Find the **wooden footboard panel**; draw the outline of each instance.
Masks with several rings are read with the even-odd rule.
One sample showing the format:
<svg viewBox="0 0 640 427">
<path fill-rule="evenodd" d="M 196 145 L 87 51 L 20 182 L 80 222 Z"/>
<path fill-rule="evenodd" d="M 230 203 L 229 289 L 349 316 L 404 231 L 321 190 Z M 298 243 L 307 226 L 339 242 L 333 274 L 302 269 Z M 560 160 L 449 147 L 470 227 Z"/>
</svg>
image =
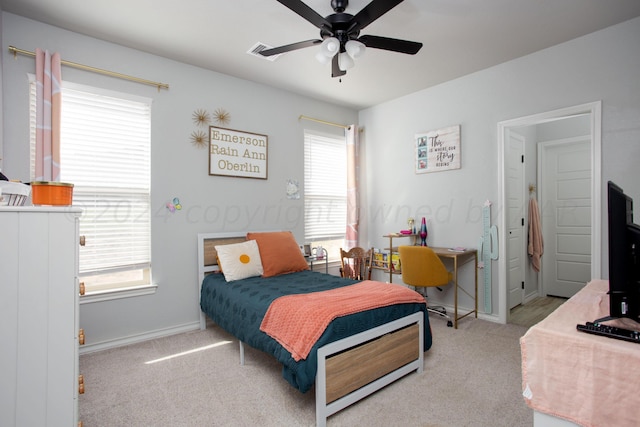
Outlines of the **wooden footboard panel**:
<svg viewBox="0 0 640 427">
<path fill-rule="evenodd" d="M 424 315 L 421 311 L 353 336 L 325 345 L 318 350 L 318 368 L 316 380 L 316 426 L 326 426 L 326 418 L 413 371 L 423 372 Z"/>
<path fill-rule="evenodd" d="M 352 349 L 329 357 L 326 362 L 326 402 L 330 403 L 419 358 L 419 339 L 418 335 L 419 329 L 418 325 L 414 324 L 398 331 L 392 332 L 374 340 Z"/>
</svg>

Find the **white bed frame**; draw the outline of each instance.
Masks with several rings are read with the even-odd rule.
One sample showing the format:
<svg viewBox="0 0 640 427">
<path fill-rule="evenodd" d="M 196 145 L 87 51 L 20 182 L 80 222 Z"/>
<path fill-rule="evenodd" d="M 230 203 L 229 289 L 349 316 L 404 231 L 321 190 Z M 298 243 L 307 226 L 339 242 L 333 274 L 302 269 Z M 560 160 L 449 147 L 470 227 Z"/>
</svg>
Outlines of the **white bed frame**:
<svg viewBox="0 0 640 427">
<path fill-rule="evenodd" d="M 316 425 L 320 427 L 325 426 L 328 417 L 402 377 L 414 371 L 423 372 L 424 358 L 424 317 L 422 311 L 326 345 L 318 349 L 318 362 L 316 380 Z M 198 233 L 198 299 L 200 295 L 202 283 L 206 275 L 219 269 L 216 263 L 214 244 L 228 244 L 244 240 L 245 236 L 237 233 Z M 206 329 L 206 314 L 200 312 L 200 329 Z M 240 363 L 244 365 L 244 345 L 240 341 Z"/>
</svg>

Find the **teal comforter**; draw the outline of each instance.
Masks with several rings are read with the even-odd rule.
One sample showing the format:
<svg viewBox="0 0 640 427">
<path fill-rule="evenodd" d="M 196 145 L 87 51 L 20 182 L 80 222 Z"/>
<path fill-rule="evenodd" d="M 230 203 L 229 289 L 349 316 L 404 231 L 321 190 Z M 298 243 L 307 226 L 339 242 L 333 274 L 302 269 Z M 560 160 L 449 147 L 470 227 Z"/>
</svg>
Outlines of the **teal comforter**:
<svg viewBox="0 0 640 427">
<path fill-rule="evenodd" d="M 424 332 L 424 351 L 428 350 L 432 343 L 429 321 L 424 304 L 402 304 L 379 308 L 337 318 L 328 327 L 313 348 L 307 359 L 296 362 L 288 351 L 275 340 L 259 329 L 263 318 L 271 302 L 281 296 L 322 291 L 352 284 L 356 281 L 312 271 L 303 271 L 269 278 L 254 277 L 232 282 L 226 282 L 222 274 L 210 274 L 203 280 L 200 304 L 203 312 L 222 328 L 248 345 L 272 355 L 283 365 L 282 375 L 292 385 L 303 393 L 309 390 L 315 381 L 317 366 L 317 349 L 328 343 L 341 339 L 419 311 L 425 313 Z"/>
</svg>

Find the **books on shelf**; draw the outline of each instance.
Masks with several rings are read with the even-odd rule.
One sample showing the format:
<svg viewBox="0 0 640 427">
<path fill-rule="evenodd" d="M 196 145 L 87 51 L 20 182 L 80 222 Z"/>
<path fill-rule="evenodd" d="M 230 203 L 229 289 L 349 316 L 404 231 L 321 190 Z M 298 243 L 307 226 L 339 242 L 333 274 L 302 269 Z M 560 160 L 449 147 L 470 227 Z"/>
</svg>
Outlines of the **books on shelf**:
<svg viewBox="0 0 640 427">
<path fill-rule="evenodd" d="M 387 251 L 379 251 L 374 253 L 373 265 L 380 268 L 387 269 L 389 268 L 389 260 L 391 260 L 391 267 L 392 271 L 400 273 L 401 269 L 401 265 L 399 255 L 396 251 L 391 253 Z"/>
<path fill-rule="evenodd" d="M 387 254 L 383 254 L 382 252 L 375 252 L 373 262 L 374 266 L 379 267 L 383 267 L 387 266 L 385 264 L 387 260 Z"/>
<path fill-rule="evenodd" d="M 391 258 L 391 264 L 392 270 L 396 272 L 400 272 L 401 271 L 401 267 L 399 255 L 398 253 L 392 253 Z"/>
</svg>

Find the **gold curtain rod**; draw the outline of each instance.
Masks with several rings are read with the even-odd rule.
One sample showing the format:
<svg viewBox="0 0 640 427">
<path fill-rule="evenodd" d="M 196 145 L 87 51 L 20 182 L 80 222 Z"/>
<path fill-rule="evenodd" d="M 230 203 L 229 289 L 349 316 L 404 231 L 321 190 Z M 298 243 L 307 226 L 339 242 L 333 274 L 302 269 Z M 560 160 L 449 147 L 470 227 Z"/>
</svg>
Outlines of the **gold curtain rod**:
<svg viewBox="0 0 640 427">
<path fill-rule="evenodd" d="M 116 72 L 102 69 L 65 60 L 61 60 L 61 64 L 67 66 L 109 76 L 127 80 L 148 85 L 155 86 L 159 89 L 169 89 L 169 85 L 164 83 L 160 83 Z M 13 46 L 9 46 L 9 51 L 14 54 L 15 59 L 18 53 L 27 56 L 35 57 L 35 53 L 17 48 Z"/>
<path fill-rule="evenodd" d="M 302 115 L 300 115 L 298 120 L 307 120 L 316 122 L 327 125 L 338 127 L 345 129 L 349 129 L 351 127 L 348 125 L 344 125 L 331 122 L 318 119 Z"/>
</svg>

